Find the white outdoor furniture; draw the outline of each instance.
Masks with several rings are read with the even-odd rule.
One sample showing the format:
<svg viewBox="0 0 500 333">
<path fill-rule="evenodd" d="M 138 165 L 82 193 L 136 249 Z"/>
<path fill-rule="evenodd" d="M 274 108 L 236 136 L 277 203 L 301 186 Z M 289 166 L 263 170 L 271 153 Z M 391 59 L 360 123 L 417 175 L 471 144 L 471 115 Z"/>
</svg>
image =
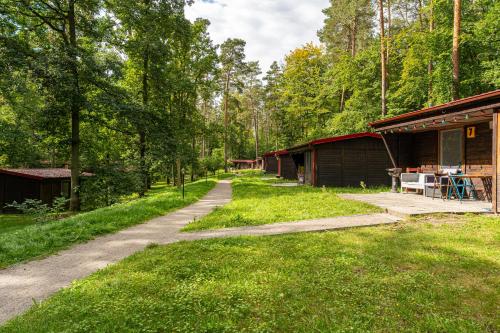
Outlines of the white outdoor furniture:
<svg viewBox="0 0 500 333">
<path fill-rule="evenodd" d="M 420 191 L 424 192 L 426 186 L 433 185 L 434 183 L 434 174 L 420 173 L 401 173 L 401 193 L 407 193 L 409 189 L 414 190 L 418 192 Z"/>
</svg>

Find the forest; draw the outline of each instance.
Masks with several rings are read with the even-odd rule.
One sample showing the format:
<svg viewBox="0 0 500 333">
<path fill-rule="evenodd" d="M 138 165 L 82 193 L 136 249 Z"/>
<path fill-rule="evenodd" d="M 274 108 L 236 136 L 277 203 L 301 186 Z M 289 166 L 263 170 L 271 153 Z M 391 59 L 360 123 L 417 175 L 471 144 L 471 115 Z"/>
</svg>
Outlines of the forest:
<svg viewBox="0 0 500 333">
<path fill-rule="evenodd" d="M 162 180 L 178 185 L 184 173 L 193 180 L 229 166 L 230 159 L 259 157 L 266 151 L 281 149 L 315 138 L 366 131 L 370 121 L 407 112 L 500 88 L 500 1 L 493 0 L 330 0 L 330 6 L 324 9 L 324 25 L 318 33 L 320 44 L 309 43 L 292 51 L 266 69 L 245 56 L 246 41 L 232 37 L 220 45 L 214 43 L 208 31 L 210 21 L 200 18 L 192 22 L 186 18 L 185 9 L 192 0 L 0 0 L 0 167 L 70 167 L 72 172 L 70 205 L 73 211 L 111 205 L 132 192 L 142 196 L 155 181 Z M 79 176 L 83 170 L 95 176 L 80 184 Z"/>
</svg>

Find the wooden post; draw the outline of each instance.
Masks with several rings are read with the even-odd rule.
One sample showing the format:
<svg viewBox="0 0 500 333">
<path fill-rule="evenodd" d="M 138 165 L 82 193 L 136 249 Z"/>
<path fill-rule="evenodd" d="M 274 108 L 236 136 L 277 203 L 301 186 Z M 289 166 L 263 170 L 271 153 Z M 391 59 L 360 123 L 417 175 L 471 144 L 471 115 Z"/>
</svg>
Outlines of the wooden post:
<svg viewBox="0 0 500 333">
<path fill-rule="evenodd" d="M 317 151 L 313 146 L 312 151 L 312 184 L 313 186 L 317 186 Z"/>
<path fill-rule="evenodd" d="M 388 144 L 384 135 L 382 133 L 381 135 L 382 139 L 387 151 L 391 161 L 394 168 L 396 168 L 398 167 L 391 150 Z"/>
<path fill-rule="evenodd" d="M 493 167 L 492 184 L 491 188 L 492 192 L 492 207 L 493 213 L 498 214 L 500 209 L 498 193 L 499 177 L 500 151 L 499 153 L 500 145 L 500 138 L 498 129 L 499 121 L 499 110 L 494 110 L 493 117 L 493 124 L 492 147 L 492 161 Z"/>
</svg>

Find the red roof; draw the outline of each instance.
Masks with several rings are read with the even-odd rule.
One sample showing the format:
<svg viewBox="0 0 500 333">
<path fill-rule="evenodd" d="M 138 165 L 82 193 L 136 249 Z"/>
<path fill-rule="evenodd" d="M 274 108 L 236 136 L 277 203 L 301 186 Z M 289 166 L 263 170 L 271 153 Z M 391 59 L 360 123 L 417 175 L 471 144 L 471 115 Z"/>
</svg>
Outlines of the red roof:
<svg viewBox="0 0 500 333">
<path fill-rule="evenodd" d="M 499 103 L 500 93 L 500 89 L 493 91 L 469 97 L 453 101 L 443 104 L 419 110 L 406 113 L 401 115 L 372 122 L 369 125 L 376 128 L 382 125 L 390 123 L 396 123 L 401 120 L 405 120 L 414 117 L 425 116 L 434 113 L 444 112 L 450 109 L 454 108 L 467 107 L 467 106 L 490 102 L 494 102 Z"/>
<path fill-rule="evenodd" d="M 288 150 L 285 149 L 285 150 L 274 151 L 266 153 L 263 155 L 264 157 L 271 156 L 276 156 L 285 155 L 289 153 Z"/>
<path fill-rule="evenodd" d="M 319 145 L 327 143 L 337 142 L 342 141 L 354 139 L 368 137 L 380 139 L 382 138 L 381 135 L 375 133 L 367 132 L 362 132 L 364 133 L 359 133 L 341 136 L 325 138 L 316 140 L 310 142 L 310 145 Z"/>
<path fill-rule="evenodd" d="M 33 179 L 37 180 L 50 179 L 60 179 L 71 178 L 71 170 L 63 168 L 41 168 L 39 169 L 0 169 L 0 173 L 5 174 L 17 176 L 25 178 Z M 80 174 L 83 176 L 92 176 L 92 174 L 83 172 L 85 173 Z"/>
</svg>

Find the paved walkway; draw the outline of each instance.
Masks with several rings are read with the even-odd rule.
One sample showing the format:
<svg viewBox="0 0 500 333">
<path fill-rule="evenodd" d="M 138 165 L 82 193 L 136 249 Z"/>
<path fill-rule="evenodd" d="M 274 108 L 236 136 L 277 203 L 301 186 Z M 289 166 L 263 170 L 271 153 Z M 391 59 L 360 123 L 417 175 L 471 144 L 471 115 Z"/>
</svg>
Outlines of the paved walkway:
<svg viewBox="0 0 500 333">
<path fill-rule="evenodd" d="M 230 181 L 222 181 L 202 199 L 196 203 L 172 213 L 110 235 L 100 237 L 86 243 L 77 245 L 47 258 L 18 265 L 0 271 L 0 324 L 5 321 L 25 311 L 33 305 L 33 301 L 42 301 L 60 289 L 69 286 L 74 280 L 83 278 L 108 265 L 117 262 L 134 253 L 142 250 L 150 243 L 165 244 L 177 241 L 179 230 L 188 223 L 209 213 L 216 207 L 228 203 L 231 199 L 231 188 Z"/>
<path fill-rule="evenodd" d="M 201 200 L 194 204 L 167 215 L 130 228 L 111 235 L 101 237 L 86 243 L 78 245 L 42 260 L 34 261 L 14 266 L 0 271 L 0 324 L 22 313 L 31 307 L 34 301 L 42 301 L 60 289 L 69 286 L 74 280 L 83 278 L 134 253 L 142 250 L 150 243 L 167 244 L 183 240 L 193 240 L 248 235 L 267 235 L 328 230 L 396 223 L 399 218 L 386 214 L 361 215 L 272 224 L 250 227 L 232 228 L 185 233 L 181 233 L 180 229 L 187 224 L 211 212 L 215 207 L 224 205 L 231 200 L 231 190 L 230 181 L 222 181 Z"/>
<path fill-rule="evenodd" d="M 271 235 L 286 234 L 304 232 L 323 231 L 359 227 L 363 227 L 396 223 L 402 219 L 388 214 L 372 214 L 370 215 L 359 215 L 317 219 L 300 221 L 269 224 L 257 226 L 241 227 L 219 229 L 179 234 L 179 240 L 195 240 L 211 238 L 219 238 L 237 236 L 256 236 Z"/>
</svg>

